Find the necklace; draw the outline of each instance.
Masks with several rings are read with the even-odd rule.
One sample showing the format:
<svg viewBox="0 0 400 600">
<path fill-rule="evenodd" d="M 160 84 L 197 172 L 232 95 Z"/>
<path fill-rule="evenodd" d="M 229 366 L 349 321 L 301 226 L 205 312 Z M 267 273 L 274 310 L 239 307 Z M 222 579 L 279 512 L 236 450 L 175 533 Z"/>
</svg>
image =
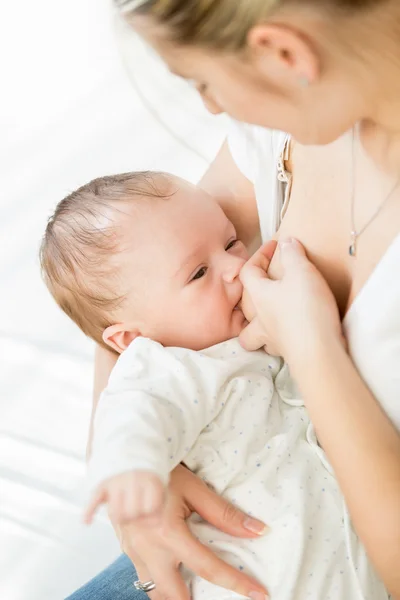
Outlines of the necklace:
<svg viewBox="0 0 400 600">
<path fill-rule="evenodd" d="M 361 229 L 357 230 L 355 223 L 355 208 L 356 186 L 356 170 L 355 147 L 355 132 L 353 128 L 352 137 L 352 179 L 351 202 L 351 229 L 350 236 L 349 255 L 356 258 L 357 252 L 357 245 L 358 239 L 366 230 L 377 217 L 389 201 L 400 184 L 400 174 L 395 182 L 395 183 L 371 217 Z"/>
</svg>

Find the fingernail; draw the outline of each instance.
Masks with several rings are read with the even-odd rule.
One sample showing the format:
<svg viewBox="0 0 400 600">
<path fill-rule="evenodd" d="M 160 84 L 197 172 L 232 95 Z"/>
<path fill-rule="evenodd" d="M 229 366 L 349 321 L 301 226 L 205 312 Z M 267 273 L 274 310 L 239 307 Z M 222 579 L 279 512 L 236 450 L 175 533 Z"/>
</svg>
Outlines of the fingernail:
<svg viewBox="0 0 400 600">
<path fill-rule="evenodd" d="M 248 530 L 261 536 L 261 535 L 265 534 L 268 529 L 268 528 L 265 524 L 260 521 L 247 517 L 244 521 L 243 526 Z"/>
<path fill-rule="evenodd" d="M 270 600 L 268 595 L 258 591 L 252 591 L 254 592 L 250 592 L 249 597 L 252 600 Z"/>
<path fill-rule="evenodd" d="M 279 240 L 279 247 L 282 248 L 289 245 L 293 243 L 293 238 L 286 238 L 282 240 Z"/>
</svg>

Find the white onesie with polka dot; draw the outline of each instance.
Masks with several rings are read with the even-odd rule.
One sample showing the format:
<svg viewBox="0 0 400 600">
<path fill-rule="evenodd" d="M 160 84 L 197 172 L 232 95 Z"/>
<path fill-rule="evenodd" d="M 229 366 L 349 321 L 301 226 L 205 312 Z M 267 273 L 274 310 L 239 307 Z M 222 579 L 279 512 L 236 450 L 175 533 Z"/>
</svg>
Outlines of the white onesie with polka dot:
<svg viewBox="0 0 400 600">
<path fill-rule="evenodd" d="M 272 600 L 382 600 L 388 597 L 366 556 L 364 549 L 351 528 L 340 491 L 322 450 L 318 445 L 305 408 L 298 398 L 287 369 L 279 360 L 261 351 L 250 353 L 243 350 L 235 339 L 198 352 L 180 348 L 165 348 L 149 339 L 137 338 L 120 357 L 111 375 L 108 387 L 101 397 L 96 418 L 90 475 L 93 485 L 113 475 L 133 469 L 154 471 L 166 483 L 173 468 L 182 461 L 218 492 L 245 511 L 267 523 L 270 529 L 264 536 L 251 540 L 238 539 L 217 530 L 194 515 L 190 526 L 197 537 L 230 564 L 251 574 L 267 587 Z M 184 573 L 194 599 L 231 600 L 240 596 L 212 584 L 188 572 Z"/>
</svg>

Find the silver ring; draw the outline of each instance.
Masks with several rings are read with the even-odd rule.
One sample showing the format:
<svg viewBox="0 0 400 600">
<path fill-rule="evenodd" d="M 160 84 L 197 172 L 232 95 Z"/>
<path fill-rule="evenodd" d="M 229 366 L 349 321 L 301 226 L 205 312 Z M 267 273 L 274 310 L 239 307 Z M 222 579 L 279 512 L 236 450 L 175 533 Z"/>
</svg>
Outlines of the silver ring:
<svg viewBox="0 0 400 600">
<path fill-rule="evenodd" d="M 146 582 L 142 582 L 138 580 L 134 582 L 134 586 L 136 589 L 144 592 L 147 593 L 155 589 L 156 587 L 155 583 L 151 580 Z"/>
</svg>

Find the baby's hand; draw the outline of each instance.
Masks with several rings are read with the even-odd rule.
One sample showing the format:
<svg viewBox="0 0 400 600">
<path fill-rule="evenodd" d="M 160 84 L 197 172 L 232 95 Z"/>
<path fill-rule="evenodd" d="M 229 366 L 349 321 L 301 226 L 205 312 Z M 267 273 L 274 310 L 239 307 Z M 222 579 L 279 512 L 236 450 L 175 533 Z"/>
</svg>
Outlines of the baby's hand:
<svg viewBox="0 0 400 600">
<path fill-rule="evenodd" d="M 153 518 L 160 515 L 163 507 L 165 495 L 165 488 L 158 476 L 151 472 L 139 471 L 129 471 L 110 478 L 102 483 L 97 489 L 84 514 L 84 522 L 90 525 L 97 510 L 102 504 L 107 503 L 110 517 L 114 524 L 119 524 L 144 518 Z"/>
</svg>

